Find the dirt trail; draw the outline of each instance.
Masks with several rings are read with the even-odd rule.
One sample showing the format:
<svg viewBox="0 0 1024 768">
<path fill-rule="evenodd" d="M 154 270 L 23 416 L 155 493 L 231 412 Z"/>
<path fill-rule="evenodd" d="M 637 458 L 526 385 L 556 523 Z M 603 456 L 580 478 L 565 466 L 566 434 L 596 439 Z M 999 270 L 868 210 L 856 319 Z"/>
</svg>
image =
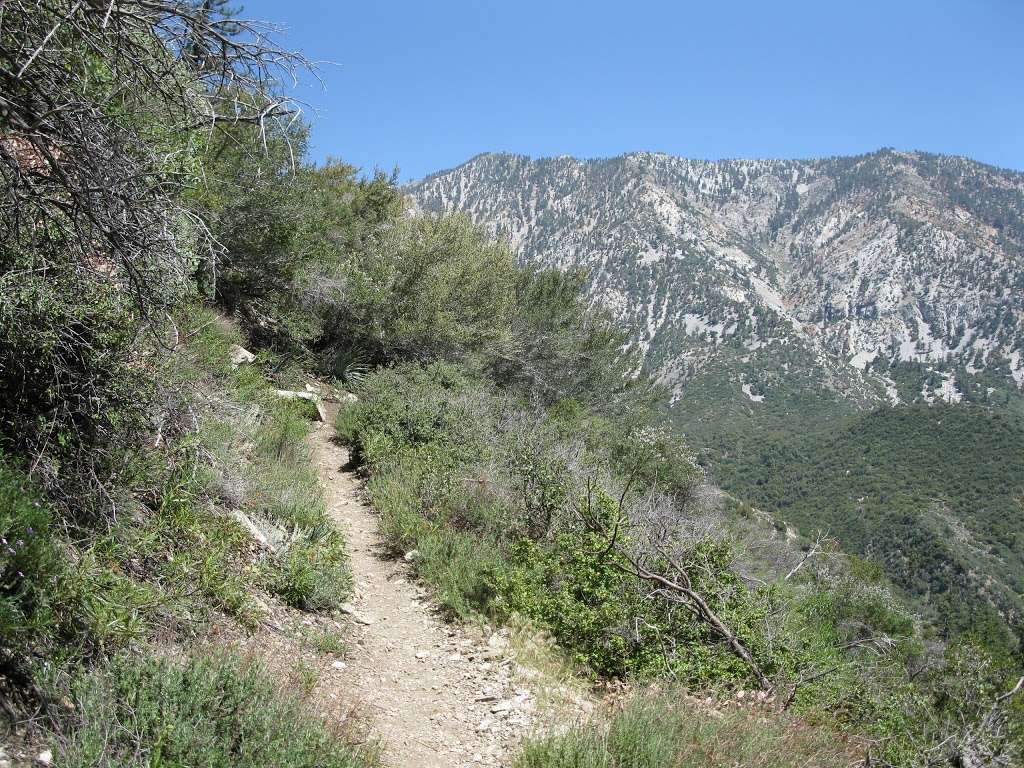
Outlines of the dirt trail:
<svg viewBox="0 0 1024 768">
<path fill-rule="evenodd" d="M 352 649 L 339 673 L 345 696 L 357 699 L 373 718 L 376 732 L 385 742 L 385 761 L 395 768 L 451 768 L 484 764 L 509 766 L 524 735 L 532 729 L 535 704 L 533 692 L 514 682 L 515 667 L 502 651 L 504 641 L 499 634 L 486 638 L 444 623 L 436 617 L 423 590 L 412 581 L 406 563 L 383 557 L 377 516 L 364 500 L 359 480 L 345 469 L 349 452 L 332 441 L 333 429 L 318 423 L 310 437 L 314 459 L 324 487 L 328 512 L 346 534 L 356 588 L 349 610 L 353 619 Z"/>
</svg>

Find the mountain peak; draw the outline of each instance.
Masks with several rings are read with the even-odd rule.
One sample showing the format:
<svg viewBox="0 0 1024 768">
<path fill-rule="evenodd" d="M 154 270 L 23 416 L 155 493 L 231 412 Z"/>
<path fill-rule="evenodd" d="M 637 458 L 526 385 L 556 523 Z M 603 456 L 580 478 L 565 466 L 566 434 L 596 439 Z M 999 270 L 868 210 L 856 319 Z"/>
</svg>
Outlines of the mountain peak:
<svg viewBox="0 0 1024 768">
<path fill-rule="evenodd" d="M 865 155 L 804 160 L 695 160 L 654 152 L 635 152 L 609 159 L 540 158 L 488 153 L 408 187 L 420 207 L 435 211 L 461 209 L 511 243 L 521 259 L 550 267 L 587 269 L 592 299 L 605 305 L 630 327 L 647 369 L 682 399 L 688 387 L 721 368 L 734 395 L 756 406 L 771 398 L 773 389 L 789 390 L 795 381 L 857 405 L 885 402 L 985 399 L 1018 393 L 1024 384 L 1021 331 L 1024 324 L 1024 174 L 994 168 L 962 158 L 886 148 Z M 784 376 L 773 369 L 783 348 L 792 359 Z M 745 394 L 744 385 L 761 393 L 758 401 Z"/>
</svg>

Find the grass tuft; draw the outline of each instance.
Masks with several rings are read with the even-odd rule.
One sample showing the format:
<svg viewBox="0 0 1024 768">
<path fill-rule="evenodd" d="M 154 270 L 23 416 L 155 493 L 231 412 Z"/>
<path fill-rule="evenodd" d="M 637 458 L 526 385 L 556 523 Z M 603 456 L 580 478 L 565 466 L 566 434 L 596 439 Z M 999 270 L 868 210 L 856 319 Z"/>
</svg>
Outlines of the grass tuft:
<svg viewBox="0 0 1024 768">
<path fill-rule="evenodd" d="M 215 766 L 295 768 L 368 768 L 379 765 L 376 747 L 353 744 L 354 736 L 309 714 L 301 696 L 316 685 L 315 670 L 296 670 L 298 692 L 279 685 L 257 664 L 226 652 L 174 661 L 150 656 L 118 657 L 87 672 L 78 672 L 69 683 L 68 697 L 73 706 L 54 712 L 48 724 L 59 744 L 55 763 L 68 768 L 115 765 L 124 768 L 167 766 Z"/>
<path fill-rule="evenodd" d="M 594 723 L 578 726 L 564 733 L 528 742 L 516 764 L 517 768 L 844 768 L 860 757 L 851 745 L 842 742 L 831 732 L 776 715 L 768 716 L 753 710 L 720 711 L 698 705 L 686 698 L 684 692 L 674 689 L 641 695 L 628 704 L 607 723 Z"/>
</svg>

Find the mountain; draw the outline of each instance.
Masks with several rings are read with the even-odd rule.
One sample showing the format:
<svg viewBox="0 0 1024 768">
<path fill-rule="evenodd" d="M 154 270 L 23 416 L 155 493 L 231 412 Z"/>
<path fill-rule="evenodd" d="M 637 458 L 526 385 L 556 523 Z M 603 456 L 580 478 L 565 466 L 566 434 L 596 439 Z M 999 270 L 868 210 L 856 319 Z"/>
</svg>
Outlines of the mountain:
<svg viewBox="0 0 1024 768">
<path fill-rule="evenodd" d="M 751 404 L 770 399 L 778 379 L 764 358 L 784 358 L 843 399 L 864 403 L 975 399 L 988 400 L 1024 386 L 1024 174 L 992 168 L 961 158 L 884 150 L 867 156 L 806 161 L 699 161 L 645 153 L 588 162 L 565 157 L 535 160 L 513 155 L 482 155 L 453 170 L 439 173 L 408 187 L 415 201 L 426 211 L 463 210 L 510 243 L 523 259 L 558 268 L 584 268 L 591 273 L 590 291 L 632 328 L 646 368 L 682 397 L 687 384 L 722 360 L 751 365 L 735 382 Z M 906 376 L 905 364 L 920 366 L 914 378 Z"/>
<path fill-rule="evenodd" d="M 973 454 L 935 452 L 926 405 L 959 404 L 970 424 L 981 424 L 994 411 L 1004 414 L 1011 434 L 1017 435 L 1024 405 L 1024 175 L 957 157 L 885 150 L 862 156 L 801 160 L 692 160 L 649 152 L 595 160 L 486 154 L 410 185 L 406 189 L 419 209 L 436 212 L 460 210 L 510 244 L 522 261 L 549 267 L 586 270 L 591 299 L 607 307 L 630 329 L 644 369 L 670 389 L 672 412 L 722 486 L 795 521 L 807 532 L 826 527 L 853 549 L 879 556 L 907 589 L 916 593 L 967 589 L 983 593 L 1008 616 L 1020 611 L 1021 585 L 1007 573 L 1024 573 L 1024 545 L 992 521 L 1001 515 L 1022 516 L 1013 477 L 1002 485 L 1000 500 L 975 511 L 950 487 L 937 504 L 925 499 L 925 475 L 944 472 L 943 460 L 971 464 Z M 765 466 L 782 479 L 815 468 L 821 456 L 831 456 L 829 473 L 841 465 L 842 451 L 867 448 L 884 455 L 939 456 L 904 468 L 913 487 L 895 505 L 884 469 L 872 484 L 845 482 L 845 468 L 827 483 L 791 483 L 789 496 L 763 476 Z M 864 521 L 884 519 L 884 542 L 863 532 Z M 907 552 L 945 551 L 942 567 Z M 921 533 L 914 545 L 889 534 L 912 529 Z M 893 418 L 907 408 L 926 424 Z M 864 501 L 876 512 L 852 523 Z M 876 412 L 892 429 L 864 420 Z M 1011 452 L 1021 447 L 1010 439 L 999 444 Z"/>
</svg>

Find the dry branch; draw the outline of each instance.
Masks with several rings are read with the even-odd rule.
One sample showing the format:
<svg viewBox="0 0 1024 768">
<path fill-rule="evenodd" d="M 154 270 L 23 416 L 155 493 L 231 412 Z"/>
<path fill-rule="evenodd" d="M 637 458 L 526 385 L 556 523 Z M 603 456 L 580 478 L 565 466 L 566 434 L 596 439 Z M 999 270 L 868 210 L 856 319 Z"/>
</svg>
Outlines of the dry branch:
<svg viewBox="0 0 1024 768">
<path fill-rule="evenodd" d="M 669 552 L 664 543 L 671 539 L 668 528 L 662 529 L 656 537 L 661 543 L 651 543 L 649 552 L 637 553 L 622 544 L 621 533 L 628 519 L 624 507 L 631 481 L 627 482 L 617 502 L 614 524 L 609 528 L 593 510 L 592 496 L 594 488 L 593 483 L 588 481 L 585 507 L 580 511 L 584 524 L 591 530 L 607 540 L 605 554 L 615 551 L 630 567 L 618 566 L 637 579 L 656 586 L 651 595 L 680 605 L 706 626 L 729 647 L 730 651 L 743 661 L 764 692 L 771 692 L 775 687 L 753 655 L 740 638 L 717 613 L 694 586 L 687 570 Z M 658 570 L 647 567 L 643 562 L 646 557 L 668 566 Z"/>
<path fill-rule="evenodd" d="M 195 268 L 187 257 L 203 250 L 212 255 L 217 250 L 201 219 L 179 202 L 179 193 L 193 182 L 193 172 L 181 150 L 192 136 L 246 123 L 287 136 L 287 125 L 299 107 L 278 93 L 307 62 L 273 43 L 272 29 L 260 24 L 216 17 L 199 4 L 182 0 L 5 0 L 0 18 L 0 237 L 8 254 L 31 253 L 44 270 L 51 263 L 79 271 L 83 278 L 114 280 L 132 295 L 146 317 L 174 299 L 172 289 L 186 286 Z"/>
</svg>

